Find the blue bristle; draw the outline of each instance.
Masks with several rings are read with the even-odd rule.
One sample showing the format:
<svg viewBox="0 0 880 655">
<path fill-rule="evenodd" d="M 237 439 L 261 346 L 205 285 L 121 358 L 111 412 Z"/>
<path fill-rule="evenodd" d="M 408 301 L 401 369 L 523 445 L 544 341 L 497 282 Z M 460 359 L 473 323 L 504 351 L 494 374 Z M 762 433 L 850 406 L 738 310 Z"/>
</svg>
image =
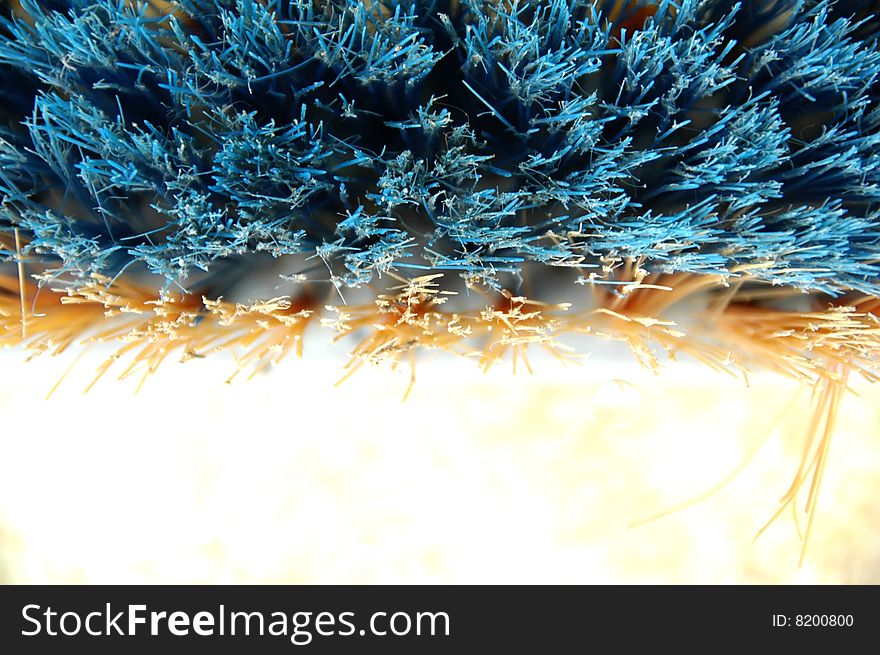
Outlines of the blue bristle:
<svg viewBox="0 0 880 655">
<path fill-rule="evenodd" d="M 583 0 L 440 1 L 178 0 L 170 8 L 116 0 L 23 0 L 0 20 L 0 195 L 0 232 L 22 231 L 31 263 L 41 261 L 41 278 L 58 285 L 138 270 L 155 274 L 158 288 L 175 286 L 212 294 L 217 272 L 249 267 L 258 253 L 318 261 L 314 271 L 340 289 L 368 284 L 389 273 L 446 272 L 495 289 L 515 284 L 525 266 L 596 268 L 597 262 L 641 257 L 646 270 L 736 276 L 745 265 L 754 279 L 834 296 L 849 291 L 880 295 L 880 51 L 877 20 L 861 2 L 791 1 L 732 3 L 690 0 L 621 3 Z"/>
</svg>

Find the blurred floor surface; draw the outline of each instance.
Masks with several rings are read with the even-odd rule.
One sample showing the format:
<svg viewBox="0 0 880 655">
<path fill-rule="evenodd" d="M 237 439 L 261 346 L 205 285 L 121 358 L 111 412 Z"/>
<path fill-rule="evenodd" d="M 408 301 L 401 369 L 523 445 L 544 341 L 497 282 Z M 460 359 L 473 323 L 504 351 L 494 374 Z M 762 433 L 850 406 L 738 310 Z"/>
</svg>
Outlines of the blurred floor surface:
<svg viewBox="0 0 880 655">
<path fill-rule="evenodd" d="M 773 514 L 796 469 L 810 413 L 810 392 L 774 375 L 756 375 L 750 384 L 684 363 L 655 376 L 628 365 L 599 363 L 570 367 L 543 362 L 531 376 L 500 366 L 484 375 L 467 361 L 428 361 L 418 367 L 416 386 L 402 403 L 408 372 L 369 368 L 334 388 L 340 364 L 319 359 L 292 361 L 249 382 L 223 383 L 232 363 L 223 358 L 165 366 L 134 396 L 134 384 L 107 377 L 85 396 L 82 392 L 100 358 L 84 357 L 50 400 L 43 398 L 72 360 L 46 358 L 24 363 L 19 353 L 1 352 L 0 574 L 7 582 L 260 582 L 667 583 L 880 582 L 880 389 L 863 384 L 844 401 L 825 478 L 809 554 L 803 567 L 798 567 L 799 542 L 793 517 L 787 512 L 753 545 L 756 530 Z M 728 484 L 705 499 L 637 528 L 631 524 L 702 495 L 739 470 Z"/>
</svg>

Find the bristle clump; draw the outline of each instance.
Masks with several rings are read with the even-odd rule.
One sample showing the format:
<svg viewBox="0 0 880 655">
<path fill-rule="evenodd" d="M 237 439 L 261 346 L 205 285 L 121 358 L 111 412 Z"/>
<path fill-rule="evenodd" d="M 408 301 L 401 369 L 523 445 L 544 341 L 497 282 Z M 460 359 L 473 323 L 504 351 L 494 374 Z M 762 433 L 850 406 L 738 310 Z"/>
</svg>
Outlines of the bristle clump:
<svg viewBox="0 0 880 655">
<path fill-rule="evenodd" d="M 355 1 L 351 0 L 202 0 L 152 1 L 23 0 L 4 4 L 0 21 L 0 245 L 0 274 L 16 279 L 22 266 L 34 293 L 77 294 L 102 280 L 108 290 L 124 280 L 168 303 L 176 293 L 211 313 L 210 303 L 263 280 L 257 301 L 278 297 L 278 270 L 294 304 L 308 298 L 309 312 L 365 287 L 384 298 L 399 281 L 435 276 L 444 291 L 476 289 L 485 306 L 455 309 L 490 313 L 520 297 L 520 309 L 569 293 L 578 311 L 618 310 L 639 285 L 682 281 L 718 296 L 717 306 L 761 308 L 733 292 L 773 286 L 810 297 L 810 310 L 831 311 L 880 296 L 880 28 L 865 3 L 816 0 L 765 2 L 566 0 Z M 595 289 L 590 305 L 579 282 Z"/>
</svg>

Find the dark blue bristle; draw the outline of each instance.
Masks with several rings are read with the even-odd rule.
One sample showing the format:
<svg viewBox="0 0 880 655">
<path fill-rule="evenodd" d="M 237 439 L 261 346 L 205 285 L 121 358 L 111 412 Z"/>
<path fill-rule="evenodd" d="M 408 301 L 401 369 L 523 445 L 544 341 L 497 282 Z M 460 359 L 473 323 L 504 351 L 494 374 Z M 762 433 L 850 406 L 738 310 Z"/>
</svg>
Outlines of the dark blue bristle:
<svg viewBox="0 0 880 655">
<path fill-rule="evenodd" d="M 0 232 L 21 231 L 32 271 L 52 285 L 76 285 L 96 273 L 112 279 L 124 272 L 156 275 L 156 288 L 179 287 L 210 295 L 261 265 L 261 254 L 322 263 L 312 274 L 341 288 L 365 285 L 388 273 L 447 272 L 495 289 L 515 285 L 525 267 L 582 267 L 636 258 L 647 271 L 735 276 L 747 268 L 751 278 L 821 294 L 880 293 L 880 53 L 877 18 L 868 2 L 529 1 L 181 0 L 169 3 L 68 0 L 22 0 L 0 18 Z"/>
</svg>

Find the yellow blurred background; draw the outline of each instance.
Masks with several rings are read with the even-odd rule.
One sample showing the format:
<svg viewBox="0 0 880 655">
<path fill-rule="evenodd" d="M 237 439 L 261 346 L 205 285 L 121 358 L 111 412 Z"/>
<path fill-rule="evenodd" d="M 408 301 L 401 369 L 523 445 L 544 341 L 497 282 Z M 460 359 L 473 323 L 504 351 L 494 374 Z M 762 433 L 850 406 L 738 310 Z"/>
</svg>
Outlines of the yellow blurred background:
<svg viewBox="0 0 880 655">
<path fill-rule="evenodd" d="M 0 580 L 15 583 L 263 582 L 660 583 L 880 583 L 880 447 L 880 389 L 863 383 L 843 401 L 806 560 L 799 568 L 800 541 L 791 513 L 786 513 L 754 544 L 755 533 L 775 511 L 796 470 L 810 418 L 810 390 L 772 374 L 752 376 L 751 385 L 685 362 L 654 376 L 630 362 L 597 361 L 569 367 L 542 361 L 531 376 L 500 365 L 485 375 L 468 361 L 435 359 L 419 363 L 415 388 L 403 403 L 409 372 L 367 367 L 336 388 L 341 362 L 320 356 L 291 361 L 248 382 L 223 383 L 235 364 L 223 356 L 163 367 L 135 396 L 136 381 L 103 378 L 86 396 L 82 392 L 104 356 L 87 351 L 49 401 L 43 398 L 74 360 L 66 357 L 24 361 L 21 352 L 0 351 L 2 431 L 0 435 Z M 632 525 L 721 486 L 701 501 L 637 527 Z"/>
</svg>

